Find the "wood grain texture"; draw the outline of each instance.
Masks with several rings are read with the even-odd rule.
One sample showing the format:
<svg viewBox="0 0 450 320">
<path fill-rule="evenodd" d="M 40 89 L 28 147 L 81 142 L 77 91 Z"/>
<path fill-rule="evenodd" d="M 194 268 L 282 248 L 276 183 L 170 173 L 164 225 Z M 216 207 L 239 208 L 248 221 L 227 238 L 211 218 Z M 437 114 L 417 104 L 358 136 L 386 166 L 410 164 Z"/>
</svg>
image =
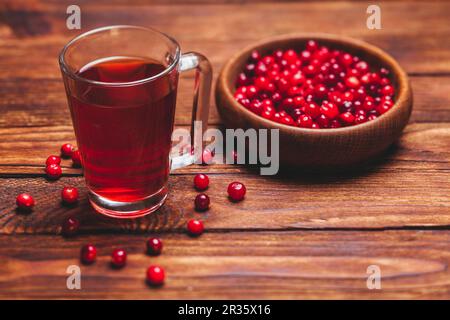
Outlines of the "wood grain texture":
<svg viewBox="0 0 450 320">
<path fill-rule="evenodd" d="M 0 79 L 0 115 L 0 128 L 25 127 L 61 126 L 59 125 L 72 126 L 63 84 L 61 79 L 34 79 L 20 78 L 4 79 Z M 411 76 L 411 83 L 414 94 L 414 105 L 411 122 L 450 122 L 450 84 L 450 76 L 438 77 L 427 76 L 423 77 Z M 192 74 L 186 75 L 182 74 L 178 91 L 176 117 L 175 122 L 180 125 L 186 125 L 190 124 L 192 104 L 192 93 L 193 79 Z M 215 99 L 211 99 L 211 106 L 209 120 L 209 124 L 214 125 L 220 124 L 220 120 L 215 103 Z"/>
<path fill-rule="evenodd" d="M 448 23 L 449 2 L 431 2 L 423 1 L 408 5 L 403 2 L 380 2 L 383 12 L 383 21 L 382 30 L 368 30 L 365 23 L 367 3 L 323 2 L 277 3 L 231 4 L 214 4 L 206 6 L 202 4 L 131 6 L 108 6 L 104 4 L 96 5 L 94 1 L 83 5 L 83 32 L 96 27 L 114 24 L 130 24 L 154 27 L 174 36 L 180 43 L 183 51 L 199 51 L 211 59 L 214 69 L 218 70 L 228 58 L 240 49 L 252 42 L 271 36 L 295 32 L 326 32 L 356 37 L 374 44 L 392 54 L 409 73 L 450 73 L 450 45 L 448 41 L 439 41 L 450 37 L 450 27 Z M 35 6 L 29 6 L 27 1 L 8 0 L 9 5 L 0 7 L 0 29 L 2 52 L 0 67 L 2 77 L 60 78 L 56 57 L 66 42 L 80 32 L 67 30 L 65 23 L 65 11 L 71 1 L 61 1 L 49 3 L 35 0 Z M 264 24 L 260 23 L 260 18 L 264 16 Z"/>
<path fill-rule="evenodd" d="M 154 27 L 175 36 L 184 51 L 198 50 L 211 60 L 216 73 L 235 52 L 252 42 L 271 36 L 302 31 L 327 32 L 355 37 L 379 46 L 394 56 L 410 75 L 414 94 L 414 110 L 410 122 L 398 143 L 373 162 L 346 172 L 300 172 L 282 173 L 276 177 L 261 177 L 255 168 L 227 165 L 191 166 L 175 172 L 170 177 L 171 193 L 166 206 L 152 216 L 138 220 L 117 222 L 94 214 L 88 205 L 81 170 L 72 168 L 69 160 L 63 163 L 64 176 L 57 182 L 45 181 L 42 165 L 48 155 L 57 153 L 61 143 L 75 141 L 56 57 L 63 45 L 80 31 L 67 31 L 65 23 L 68 0 L 2 0 L 0 6 L 0 192 L 0 298 L 131 298 L 148 299 L 213 298 L 236 299 L 363 298 L 450 299 L 449 261 L 450 253 L 450 49 L 449 2 L 407 1 L 387 1 L 379 3 L 382 9 L 382 31 L 367 30 L 365 23 L 367 3 L 363 1 L 325 2 L 255 1 L 168 1 L 121 0 L 79 1 L 82 9 L 82 32 L 95 27 L 113 24 L 134 24 Z M 65 286 L 67 265 L 78 264 L 79 247 L 89 241 L 99 247 L 99 261 L 91 267 L 83 267 L 83 291 L 68 291 Z M 212 200 L 211 210 L 204 214 L 194 213 L 192 180 L 194 173 L 208 172 L 212 183 L 208 193 Z M 178 97 L 176 125 L 185 127 L 189 124 L 192 93 L 192 73 L 182 76 Z M 145 286 L 144 273 L 149 263 L 159 263 L 167 270 L 167 285 L 158 291 Z M 128 266 L 120 272 L 108 267 L 109 253 L 117 246 L 124 246 L 130 254 Z M 16 212 L 14 203 L 17 193 L 31 192 L 37 199 L 36 209 L 29 216 Z M 384 278 L 381 291 L 366 290 L 366 269 L 369 264 L 380 264 Z M 242 203 L 230 203 L 226 197 L 226 186 L 235 179 L 247 184 L 248 196 Z M 61 222 L 70 215 L 76 215 L 82 223 L 80 235 L 69 240 L 59 236 Z M 58 195 L 65 184 L 79 186 L 82 196 L 77 207 L 64 207 Z M 152 233 L 163 238 L 165 247 L 163 256 L 151 258 L 144 255 L 144 241 Z M 186 219 L 197 216 L 205 221 L 206 233 L 197 240 L 184 235 Z M 209 117 L 211 126 L 221 126 L 217 111 L 214 105 Z"/>
<path fill-rule="evenodd" d="M 387 168 L 391 170 L 401 170 L 412 169 L 419 173 L 423 170 L 433 169 L 440 170 L 448 170 L 450 165 L 450 123 L 414 123 L 407 126 L 399 141 L 386 153 L 374 160 L 374 164 L 363 165 L 361 170 L 369 172 L 381 168 Z M 53 154 L 58 154 L 60 146 L 65 142 L 75 143 L 75 137 L 71 126 L 0 128 L 0 175 L 7 176 L 25 174 L 29 174 L 41 176 L 45 173 L 43 165 L 48 155 Z M 235 173 L 247 170 L 243 167 L 217 164 L 209 166 L 191 166 L 179 170 L 174 173 L 191 173 L 201 171 L 212 173 Z M 71 168 L 71 161 L 63 161 L 64 174 L 81 174 L 80 170 Z M 187 128 L 187 126 L 176 126 L 180 128 Z"/>
<path fill-rule="evenodd" d="M 11 237 L 0 235 L 0 255 L 7 263 L 0 264 L 0 298 L 48 298 L 71 299 L 75 298 L 176 299 L 215 299 L 341 299 L 375 299 L 397 298 L 405 299 L 450 299 L 450 231 L 340 232 L 291 232 L 268 232 L 208 233 L 196 239 L 180 234 L 163 235 L 164 254 L 154 258 L 144 255 L 146 235 L 111 235 L 81 236 L 70 240 L 54 236 Z M 79 247 L 86 243 L 93 243 L 98 247 L 99 257 L 94 265 L 81 267 L 81 290 L 66 290 L 66 270 L 69 265 L 78 265 Z M 145 283 L 145 270 L 151 263 L 163 266 L 167 272 L 166 284 L 160 289 L 149 288 Z M 123 246 L 128 252 L 128 264 L 123 270 L 114 270 L 109 267 L 109 254 L 116 246 Z M 381 270 L 381 290 L 368 290 L 366 285 L 368 265 L 378 265 Z"/>
<path fill-rule="evenodd" d="M 188 219 L 196 216 L 205 219 L 208 230 L 311 229 L 375 229 L 417 227 L 450 227 L 450 203 L 448 197 L 450 193 L 450 170 L 393 170 L 381 169 L 359 174 L 304 174 L 294 178 L 292 172 L 288 176 L 272 178 L 258 176 L 254 173 L 224 174 L 210 174 L 211 185 L 207 192 L 211 199 L 211 208 L 204 214 L 195 214 L 193 200 L 197 193 L 192 186 L 193 174 L 172 175 L 169 180 L 170 195 L 164 207 L 151 216 L 131 221 L 119 221 L 108 219 L 94 213 L 86 199 L 86 191 L 82 177 L 67 177 L 55 182 L 49 182 L 42 178 L 0 179 L 0 185 L 3 190 L 0 211 L 0 233 L 6 234 L 19 233 L 46 233 L 55 234 L 59 232 L 60 224 L 71 215 L 78 217 L 82 223 L 82 232 L 91 233 L 110 231 L 138 231 L 156 230 L 161 232 L 182 231 Z M 72 208 L 63 207 L 60 202 L 60 191 L 65 184 L 79 187 L 81 194 L 80 204 Z M 16 211 L 15 196 L 25 191 L 33 195 L 37 203 L 32 214 L 21 214 Z M 236 180 L 243 182 L 247 189 L 246 199 L 239 203 L 232 203 L 227 199 L 226 190 L 229 183 Z M 268 198 L 276 201 L 267 202 Z"/>
</svg>

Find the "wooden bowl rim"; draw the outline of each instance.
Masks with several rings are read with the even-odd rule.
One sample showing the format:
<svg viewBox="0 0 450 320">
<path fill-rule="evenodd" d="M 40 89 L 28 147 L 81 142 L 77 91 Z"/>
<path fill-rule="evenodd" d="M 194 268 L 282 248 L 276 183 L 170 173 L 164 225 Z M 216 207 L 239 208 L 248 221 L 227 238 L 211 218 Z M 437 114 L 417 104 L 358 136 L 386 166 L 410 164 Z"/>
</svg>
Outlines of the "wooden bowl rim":
<svg viewBox="0 0 450 320">
<path fill-rule="evenodd" d="M 392 117 L 400 112 L 402 108 L 412 108 L 406 103 L 411 95 L 411 89 L 407 74 L 395 59 L 385 51 L 373 45 L 361 40 L 345 36 L 326 33 L 294 33 L 278 36 L 270 37 L 254 43 L 246 47 L 231 57 L 226 63 L 219 74 L 216 92 L 221 91 L 225 94 L 225 98 L 235 108 L 253 120 L 262 124 L 267 128 L 278 129 L 294 134 L 302 133 L 309 135 L 340 135 L 344 133 L 352 133 L 356 131 L 367 129 L 369 130 L 374 129 L 381 123 Z M 398 94 L 393 106 L 387 112 L 373 120 L 360 124 L 346 127 L 321 129 L 303 128 L 283 124 L 270 120 L 266 119 L 255 114 L 243 106 L 234 99 L 234 95 L 230 88 L 227 84 L 227 80 L 231 71 L 230 70 L 239 58 L 250 54 L 252 50 L 264 48 L 271 44 L 278 42 L 301 40 L 310 40 L 337 42 L 343 46 L 347 44 L 352 45 L 361 51 L 365 51 L 379 59 L 382 65 L 387 66 L 392 73 L 398 84 Z"/>
</svg>

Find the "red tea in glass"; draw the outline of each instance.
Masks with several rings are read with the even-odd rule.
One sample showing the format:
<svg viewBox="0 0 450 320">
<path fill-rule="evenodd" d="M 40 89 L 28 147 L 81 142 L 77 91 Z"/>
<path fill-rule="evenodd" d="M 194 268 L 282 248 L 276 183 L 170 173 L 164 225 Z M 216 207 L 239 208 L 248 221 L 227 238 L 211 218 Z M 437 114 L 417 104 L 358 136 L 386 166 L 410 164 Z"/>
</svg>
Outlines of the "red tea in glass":
<svg viewBox="0 0 450 320">
<path fill-rule="evenodd" d="M 193 121 L 200 120 L 206 123 L 211 73 L 210 65 L 203 56 L 193 53 L 181 55 L 178 44 L 170 38 L 156 31 L 144 28 L 127 26 L 118 26 L 97 29 L 77 37 L 66 46 L 60 56 L 60 62 L 78 146 L 81 153 L 85 178 L 93 207 L 99 212 L 110 216 L 124 218 L 141 216 L 154 211 L 162 205 L 168 193 L 167 183 L 172 162 L 177 162 L 176 158 L 170 158 L 171 144 L 171 136 L 173 131 L 177 88 L 179 71 L 196 68 L 201 81 L 195 86 L 194 97 Z"/>
</svg>

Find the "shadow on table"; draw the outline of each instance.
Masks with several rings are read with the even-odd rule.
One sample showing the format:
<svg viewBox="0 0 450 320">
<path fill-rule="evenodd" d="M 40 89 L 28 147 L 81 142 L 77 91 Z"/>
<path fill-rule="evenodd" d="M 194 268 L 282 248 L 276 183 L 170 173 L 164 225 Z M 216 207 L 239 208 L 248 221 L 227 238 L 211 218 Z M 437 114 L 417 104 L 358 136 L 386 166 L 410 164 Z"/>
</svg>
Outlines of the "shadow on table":
<svg viewBox="0 0 450 320">
<path fill-rule="evenodd" d="M 356 178 L 367 177 L 377 172 L 382 168 L 388 166 L 392 161 L 398 151 L 398 144 L 393 144 L 385 151 L 376 157 L 364 162 L 347 166 L 335 167 L 317 168 L 285 167 L 281 167 L 277 175 L 273 176 L 263 176 L 269 179 L 276 179 L 293 182 L 298 181 L 304 183 L 321 184 L 325 184 L 339 180 L 348 180 Z M 245 169 L 250 173 L 260 175 L 260 168 L 256 166 Z"/>
</svg>

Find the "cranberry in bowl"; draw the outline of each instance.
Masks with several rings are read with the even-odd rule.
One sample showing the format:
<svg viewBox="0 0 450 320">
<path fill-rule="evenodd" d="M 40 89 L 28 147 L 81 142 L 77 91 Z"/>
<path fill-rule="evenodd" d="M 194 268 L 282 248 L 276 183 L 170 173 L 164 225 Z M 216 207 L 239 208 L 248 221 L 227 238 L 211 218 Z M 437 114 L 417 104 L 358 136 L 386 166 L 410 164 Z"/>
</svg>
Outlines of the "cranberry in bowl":
<svg viewBox="0 0 450 320">
<path fill-rule="evenodd" d="M 228 61 L 220 73 L 216 89 L 216 101 L 219 112 L 226 128 L 280 129 L 280 160 L 283 165 L 329 167 L 346 165 L 361 162 L 379 154 L 397 139 L 408 122 L 412 108 L 412 93 L 406 73 L 393 58 L 379 48 L 359 40 L 340 36 L 320 34 L 304 34 L 271 38 L 244 49 Z"/>
</svg>

